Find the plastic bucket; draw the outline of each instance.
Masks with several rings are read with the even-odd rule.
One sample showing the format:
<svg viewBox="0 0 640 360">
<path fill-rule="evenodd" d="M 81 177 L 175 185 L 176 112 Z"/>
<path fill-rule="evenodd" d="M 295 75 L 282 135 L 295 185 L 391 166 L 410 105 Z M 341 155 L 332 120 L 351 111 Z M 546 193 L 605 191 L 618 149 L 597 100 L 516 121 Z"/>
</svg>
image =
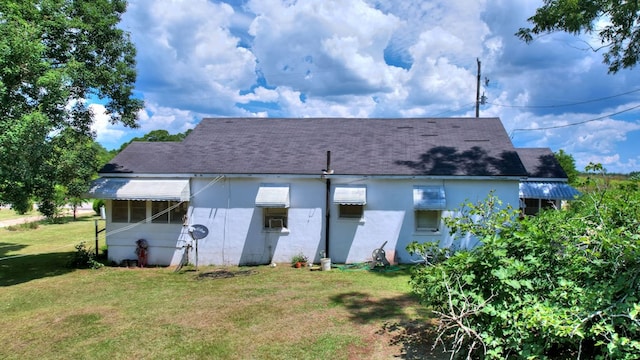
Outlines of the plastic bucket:
<svg viewBox="0 0 640 360">
<path fill-rule="evenodd" d="M 322 258 L 320 259 L 321 263 L 321 270 L 323 271 L 327 271 L 331 270 L 331 259 L 329 258 Z"/>
</svg>

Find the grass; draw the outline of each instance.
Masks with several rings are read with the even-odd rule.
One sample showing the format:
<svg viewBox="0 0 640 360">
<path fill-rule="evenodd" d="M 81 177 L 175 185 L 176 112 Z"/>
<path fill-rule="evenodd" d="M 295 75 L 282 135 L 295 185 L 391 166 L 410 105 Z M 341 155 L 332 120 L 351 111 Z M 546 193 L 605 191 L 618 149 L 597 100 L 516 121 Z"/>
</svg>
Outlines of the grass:
<svg viewBox="0 0 640 360">
<path fill-rule="evenodd" d="M 65 266 L 80 240 L 93 246 L 94 226 L 93 217 L 81 217 L 79 221 L 53 225 L 43 223 L 37 229 L 21 231 L 0 230 L 0 340 L 0 359 L 38 358 L 43 359 L 121 359 L 142 358 L 165 359 L 315 359 L 320 358 L 343 359 L 437 359 L 430 351 L 429 337 L 435 331 L 426 312 L 410 293 L 407 271 L 383 272 L 333 270 L 326 272 L 295 269 L 286 264 L 270 267 L 199 267 L 199 272 L 189 267 L 177 273 L 171 268 L 150 268 L 142 269 L 107 267 L 96 270 L 74 270 Z"/>
</svg>

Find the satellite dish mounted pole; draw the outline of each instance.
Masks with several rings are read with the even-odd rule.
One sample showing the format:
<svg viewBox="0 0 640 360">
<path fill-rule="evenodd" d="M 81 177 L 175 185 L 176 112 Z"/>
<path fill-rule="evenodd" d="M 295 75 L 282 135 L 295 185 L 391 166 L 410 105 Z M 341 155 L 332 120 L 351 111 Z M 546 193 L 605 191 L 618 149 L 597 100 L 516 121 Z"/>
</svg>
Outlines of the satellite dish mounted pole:
<svg viewBox="0 0 640 360">
<path fill-rule="evenodd" d="M 203 225 L 199 224 L 193 224 L 188 231 L 191 237 L 195 243 L 195 270 L 198 271 L 198 240 L 204 239 L 208 235 L 209 231 L 207 227 Z"/>
</svg>

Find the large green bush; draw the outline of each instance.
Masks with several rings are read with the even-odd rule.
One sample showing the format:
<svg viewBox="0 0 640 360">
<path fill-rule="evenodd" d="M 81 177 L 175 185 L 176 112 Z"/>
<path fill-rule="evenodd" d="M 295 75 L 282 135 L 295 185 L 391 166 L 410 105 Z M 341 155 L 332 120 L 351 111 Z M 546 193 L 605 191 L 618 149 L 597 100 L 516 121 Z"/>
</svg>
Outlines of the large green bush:
<svg viewBox="0 0 640 360">
<path fill-rule="evenodd" d="M 640 274 L 640 192 L 634 183 L 608 188 L 599 176 L 581 198 L 574 201 L 569 209 L 544 211 L 535 217 L 520 219 L 516 210 L 503 206 L 492 194 L 479 204 L 466 204 L 457 217 L 444 220 L 458 234 L 472 233 L 482 241 L 483 245 L 471 250 L 449 251 L 427 244 L 412 243 L 408 249 L 427 258 L 426 265 L 415 268 L 411 282 L 413 289 L 440 318 L 440 339 L 456 356 L 495 359 L 511 358 L 520 359 L 555 358 L 590 359 L 640 359 L 640 307 L 639 302 Z"/>
</svg>

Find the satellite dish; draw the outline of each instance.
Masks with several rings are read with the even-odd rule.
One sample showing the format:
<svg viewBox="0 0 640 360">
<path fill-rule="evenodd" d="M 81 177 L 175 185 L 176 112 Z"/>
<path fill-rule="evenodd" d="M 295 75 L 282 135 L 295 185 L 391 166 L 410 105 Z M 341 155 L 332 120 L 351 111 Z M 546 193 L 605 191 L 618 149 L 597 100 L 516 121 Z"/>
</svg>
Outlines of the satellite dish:
<svg viewBox="0 0 640 360">
<path fill-rule="evenodd" d="M 208 228 L 204 225 L 199 224 L 195 224 L 190 227 L 188 231 L 190 235 L 195 240 L 195 264 L 196 272 L 198 269 L 198 240 L 205 238 L 208 234 L 209 232 Z"/>
<path fill-rule="evenodd" d="M 190 227 L 189 232 L 193 239 L 197 240 L 205 238 L 208 235 L 209 231 L 207 227 L 203 225 L 199 224 L 195 224 Z"/>
</svg>

